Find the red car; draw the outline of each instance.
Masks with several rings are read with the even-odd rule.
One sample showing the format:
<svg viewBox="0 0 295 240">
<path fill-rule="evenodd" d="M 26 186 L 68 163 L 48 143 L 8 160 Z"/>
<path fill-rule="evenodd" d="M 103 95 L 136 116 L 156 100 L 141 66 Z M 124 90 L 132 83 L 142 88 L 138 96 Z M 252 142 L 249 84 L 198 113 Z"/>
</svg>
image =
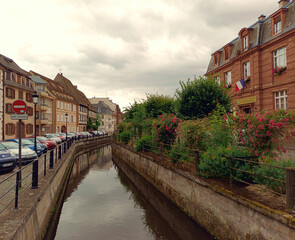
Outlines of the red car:
<svg viewBox="0 0 295 240">
<path fill-rule="evenodd" d="M 54 134 L 54 135 L 62 140 L 63 143 L 66 139 L 65 137 L 59 134 Z"/>
<path fill-rule="evenodd" d="M 48 150 L 53 149 L 55 148 L 57 144 L 53 141 L 47 138 L 42 136 L 38 136 L 37 138 L 42 144 L 46 144 L 48 148 Z"/>
</svg>

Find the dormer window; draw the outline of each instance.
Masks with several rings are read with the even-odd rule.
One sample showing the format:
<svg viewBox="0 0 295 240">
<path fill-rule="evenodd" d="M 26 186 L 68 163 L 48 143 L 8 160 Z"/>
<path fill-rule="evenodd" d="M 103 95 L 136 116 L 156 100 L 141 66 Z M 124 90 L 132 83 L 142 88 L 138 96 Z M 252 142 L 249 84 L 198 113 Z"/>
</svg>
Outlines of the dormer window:
<svg viewBox="0 0 295 240">
<path fill-rule="evenodd" d="M 221 53 L 222 52 L 218 51 L 213 54 L 214 58 L 214 66 L 216 66 L 220 64 L 220 57 Z"/>
<path fill-rule="evenodd" d="M 240 30 L 239 35 L 240 36 L 242 52 L 245 51 L 247 51 L 250 47 L 250 34 L 253 29 L 251 28 L 244 28 Z"/>
<path fill-rule="evenodd" d="M 280 32 L 281 32 L 281 21 L 279 21 L 275 23 L 274 26 L 274 33 L 277 34 Z"/>
<path fill-rule="evenodd" d="M 272 20 L 272 35 L 274 36 L 279 33 L 281 33 L 284 27 L 285 17 L 288 10 L 289 9 L 283 8 L 281 8 L 270 16 L 270 17 Z"/>
<path fill-rule="evenodd" d="M 248 49 L 248 36 L 244 36 L 243 39 L 243 47 L 244 51 Z"/>
<path fill-rule="evenodd" d="M 230 43 L 225 46 L 224 47 L 224 59 L 225 61 L 229 60 L 231 55 L 231 51 L 233 44 Z"/>
</svg>

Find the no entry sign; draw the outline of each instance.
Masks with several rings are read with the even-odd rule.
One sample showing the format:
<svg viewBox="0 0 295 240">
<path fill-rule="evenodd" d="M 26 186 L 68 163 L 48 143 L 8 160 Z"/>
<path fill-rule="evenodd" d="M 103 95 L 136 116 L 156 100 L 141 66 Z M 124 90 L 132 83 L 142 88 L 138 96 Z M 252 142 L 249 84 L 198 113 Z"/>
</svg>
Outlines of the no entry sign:
<svg viewBox="0 0 295 240">
<path fill-rule="evenodd" d="M 12 107 L 13 111 L 16 113 L 21 114 L 25 113 L 25 111 L 27 107 L 26 103 L 22 100 L 17 100 L 13 102 Z"/>
</svg>

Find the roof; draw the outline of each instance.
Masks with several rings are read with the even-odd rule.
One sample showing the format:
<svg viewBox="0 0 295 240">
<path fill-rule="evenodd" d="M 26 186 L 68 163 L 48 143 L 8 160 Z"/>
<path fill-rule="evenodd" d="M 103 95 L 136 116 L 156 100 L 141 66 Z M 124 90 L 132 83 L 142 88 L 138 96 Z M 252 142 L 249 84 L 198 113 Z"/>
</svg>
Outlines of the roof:
<svg viewBox="0 0 295 240">
<path fill-rule="evenodd" d="M 47 83 L 39 76 L 29 76 L 31 80 L 32 80 L 37 84 L 43 84 L 47 85 Z"/>
<path fill-rule="evenodd" d="M 77 86 L 74 86 L 71 81 L 62 75 L 63 74 L 58 73 L 53 81 L 59 84 L 65 89 L 67 89 L 74 98 L 78 105 L 79 104 L 88 107 L 89 110 L 96 112 L 95 108 L 92 105 L 87 98 L 83 92 L 77 89 Z"/>
<path fill-rule="evenodd" d="M 108 105 L 102 101 L 97 102 L 99 103 L 93 104 L 93 105 L 95 109 L 96 109 L 98 113 L 103 114 L 112 114 L 114 113 Z"/>
<path fill-rule="evenodd" d="M 31 70 L 30 73 L 31 75 L 35 76 L 39 76 L 42 80 L 48 84 L 47 88 L 56 98 L 56 99 L 70 102 L 75 103 L 77 103 L 76 102 L 72 94 L 65 88 L 57 82 L 53 81 L 53 80 L 38 73 Z"/>
<path fill-rule="evenodd" d="M 5 56 L 0 54 L 0 64 L 4 67 L 11 71 L 17 72 L 18 73 L 24 76 L 28 76 L 27 72 L 21 68 L 11 59 Z"/>
<path fill-rule="evenodd" d="M 250 39 L 249 50 L 254 48 L 265 44 L 270 41 L 295 28 L 295 10 L 294 3 L 295 2 L 291 1 L 282 8 L 284 9 L 288 9 L 285 19 L 284 27 L 282 32 L 272 37 L 272 20 L 270 16 L 267 17 L 263 20 L 257 21 L 247 28 L 252 30 L 250 33 Z M 241 52 L 241 42 L 239 36 L 230 42 L 232 45 L 231 55 L 228 59 L 232 59 L 238 56 Z M 211 72 L 220 67 L 226 63 L 224 59 L 224 51 L 223 47 L 217 50 L 221 52 L 220 60 L 220 64 L 217 66 L 214 65 L 214 56 L 212 55 L 207 69 L 207 73 Z"/>
</svg>

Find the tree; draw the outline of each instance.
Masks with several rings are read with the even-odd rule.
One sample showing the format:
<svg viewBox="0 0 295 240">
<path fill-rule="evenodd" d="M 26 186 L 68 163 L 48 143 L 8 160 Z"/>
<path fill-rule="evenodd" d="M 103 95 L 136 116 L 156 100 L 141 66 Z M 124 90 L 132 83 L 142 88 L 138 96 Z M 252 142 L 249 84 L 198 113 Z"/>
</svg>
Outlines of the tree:
<svg viewBox="0 0 295 240">
<path fill-rule="evenodd" d="M 87 124 L 87 131 L 93 129 L 93 123 L 91 118 L 89 116 Z"/>
<path fill-rule="evenodd" d="M 95 123 L 93 126 L 93 129 L 96 130 L 97 130 L 100 125 L 101 125 L 102 121 L 102 120 L 101 116 L 97 113 Z"/>
<path fill-rule="evenodd" d="M 181 88 L 176 90 L 175 94 L 176 98 L 176 108 L 179 115 L 186 119 L 190 119 L 201 118 L 206 116 L 215 110 L 218 104 L 222 105 L 228 113 L 230 111 L 232 104 L 232 100 L 229 94 L 227 89 L 215 82 L 215 81 L 212 77 L 204 78 L 200 76 L 198 79 L 195 76 L 193 81 L 188 80 L 187 82 L 180 81 Z"/>
<path fill-rule="evenodd" d="M 147 117 L 157 118 L 159 116 L 165 113 L 168 114 L 174 114 L 175 112 L 175 99 L 169 96 L 154 94 L 147 94 L 147 100 L 143 103 Z"/>
</svg>

